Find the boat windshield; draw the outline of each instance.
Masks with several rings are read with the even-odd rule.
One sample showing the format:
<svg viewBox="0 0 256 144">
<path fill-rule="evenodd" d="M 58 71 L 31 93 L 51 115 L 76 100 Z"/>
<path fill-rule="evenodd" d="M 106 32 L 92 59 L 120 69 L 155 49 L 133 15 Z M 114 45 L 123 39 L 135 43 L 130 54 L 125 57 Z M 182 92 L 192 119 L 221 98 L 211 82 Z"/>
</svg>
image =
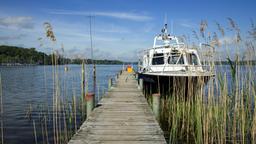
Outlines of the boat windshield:
<svg viewBox="0 0 256 144">
<path fill-rule="evenodd" d="M 184 64 L 184 59 L 182 54 L 178 53 L 173 53 L 175 54 L 171 54 L 168 58 L 168 64 Z"/>
<path fill-rule="evenodd" d="M 171 40 L 169 41 L 170 45 L 176 45 L 177 44 L 176 40 Z"/>
<path fill-rule="evenodd" d="M 159 65 L 164 64 L 164 54 L 162 53 L 156 53 L 158 54 L 154 54 L 153 57 L 152 61 L 152 65 Z"/>
<path fill-rule="evenodd" d="M 166 40 L 168 44 L 173 45 L 177 45 L 177 44 L 176 40 L 172 39 L 167 39 L 169 40 Z M 159 46 L 164 45 L 164 40 L 158 40 L 157 42 L 156 40 L 156 45 Z"/>
</svg>

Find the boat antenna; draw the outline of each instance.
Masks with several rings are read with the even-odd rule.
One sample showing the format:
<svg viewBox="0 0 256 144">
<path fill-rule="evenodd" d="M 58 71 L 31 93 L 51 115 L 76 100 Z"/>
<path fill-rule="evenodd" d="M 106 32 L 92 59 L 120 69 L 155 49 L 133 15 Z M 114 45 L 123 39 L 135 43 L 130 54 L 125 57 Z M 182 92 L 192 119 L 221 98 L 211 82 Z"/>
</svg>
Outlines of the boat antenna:
<svg viewBox="0 0 256 144">
<path fill-rule="evenodd" d="M 167 24 L 168 22 L 167 13 L 165 13 L 164 22 L 164 24 Z"/>
<path fill-rule="evenodd" d="M 162 36 L 167 36 L 168 35 L 168 31 L 167 22 L 168 24 L 167 19 L 167 14 L 165 12 L 164 23 L 164 28 L 160 31 L 162 32 Z"/>
<path fill-rule="evenodd" d="M 167 34 L 168 34 L 168 30 L 167 25 L 168 22 L 167 13 L 165 13 L 164 22 L 164 33 Z"/>
<path fill-rule="evenodd" d="M 171 24 L 171 34 L 175 33 L 174 32 L 174 27 L 173 29 L 174 25 L 174 21 L 172 19 Z"/>
</svg>

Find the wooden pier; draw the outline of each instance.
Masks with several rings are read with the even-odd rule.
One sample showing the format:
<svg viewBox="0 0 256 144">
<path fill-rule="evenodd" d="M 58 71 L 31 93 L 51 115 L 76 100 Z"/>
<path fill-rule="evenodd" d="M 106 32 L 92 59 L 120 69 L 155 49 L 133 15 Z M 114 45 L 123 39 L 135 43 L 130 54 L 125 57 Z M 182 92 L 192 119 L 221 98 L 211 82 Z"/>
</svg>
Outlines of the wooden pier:
<svg viewBox="0 0 256 144">
<path fill-rule="evenodd" d="M 142 93 L 138 88 L 137 82 L 132 74 L 125 71 L 123 71 L 122 75 L 120 75 L 115 86 L 113 86 L 106 96 L 102 98 L 100 102 L 98 107 L 94 109 L 86 121 L 83 123 L 78 131 L 72 138 L 69 142 L 69 144 L 96 144 L 100 143 L 109 144 L 165 144 L 166 142 L 161 129 L 152 111 Z"/>
</svg>

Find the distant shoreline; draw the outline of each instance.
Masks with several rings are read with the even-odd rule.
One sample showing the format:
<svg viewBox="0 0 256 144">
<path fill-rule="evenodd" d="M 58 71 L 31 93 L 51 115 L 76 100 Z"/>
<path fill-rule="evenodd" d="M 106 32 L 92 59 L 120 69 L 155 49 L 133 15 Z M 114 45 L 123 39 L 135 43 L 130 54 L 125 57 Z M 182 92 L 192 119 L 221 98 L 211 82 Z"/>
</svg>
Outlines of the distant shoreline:
<svg viewBox="0 0 256 144">
<path fill-rule="evenodd" d="M 42 52 L 38 52 L 35 48 L 26 48 L 18 47 L 14 46 L 0 45 L 0 66 L 24 66 L 45 65 L 52 65 L 52 56 L 57 57 L 57 61 L 56 59 L 58 65 L 73 64 L 81 64 L 83 61 L 87 64 L 92 64 L 94 63 L 98 65 L 108 65 L 137 64 L 137 62 L 125 62 L 118 60 L 110 60 L 104 59 L 100 60 L 94 59 L 95 60 L 89 59 L 82 59 L 78 58 L 74 59 L 64 57 L 64 56 L 59 54 L 59 55 L 52 54 L 48 55 Z M 248 64 L 252 65 L 256 65 L 256 60 L 247 60 L 245 61 L 240 61 L 236 63 L 239 65 L 248 65 Z M 214 61 L 215 65 L 230 65 L 230 63 L 229 62 L 224 60 L 225 61 Z M 234 63 L 234 61 L 231 62 Z"/>
<path fill-rule="evenodd" d="M 14 66 L 50 66 L 50 64 L 46 65 L 42 64 L 27 64 L 13 63 L 1 63 L 0 66 L 11 66 L 9 67 Z M 124 65 L 122 64 L 104 64 L 100 63 L 102 64 L 95 64 L 98 65 Z M 79 64 L 74 64 L 70 63 L 72 64 L 65 64 L 68 65 L 81 65 Z M 58 64 L 61 65 L 66 65 L 64 64 Z M 87 65 L 91 65 L 93 64 L 89 64 Z"/>
<path fill-rule="evenodd" d="M 18 47 L 14 46 L 0 45 L 0 65 L 10 66 L 15 65 L 15 66 L 28 65 L 52 65 L 53 63 L 57 63 L 58 65 L 71 64 L 80 64 L 84 61 L 87 64 L 93 64 L 91 63 L 100 64 L 112 65 L 119 64 L 134 64 L 137 62 L 125 62 L 118 60 L 112 60 L 104 59 L 100 60 L 96 59 L 87 59 L 77 58 L 73 59 L 64 57 L 64 54 L 49 54 L 49 55 L 45 53 L 37 51 L 35 48 L 28 48 Z M 55 58 L 55 62 L 53 62 L 53 57 Z"/>
</svg>

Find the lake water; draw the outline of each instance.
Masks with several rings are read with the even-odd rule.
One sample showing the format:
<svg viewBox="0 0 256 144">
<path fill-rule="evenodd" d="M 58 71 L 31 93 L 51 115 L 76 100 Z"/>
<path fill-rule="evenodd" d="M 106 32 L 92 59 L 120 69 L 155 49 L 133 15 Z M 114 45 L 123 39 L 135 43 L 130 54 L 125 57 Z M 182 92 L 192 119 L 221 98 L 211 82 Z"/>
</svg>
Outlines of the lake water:
<svg viewBox="0 0 256 144">
<path fill-rule="evenodd" d="M 17 66 L 5 67 L 1 66 L 0 71 L 2 80 L 3 92 L 3 108 L 4 142 L 9 144 L 14 143 L 24 144 L 35 143 L 33 128 L 33 119 L 35 122 L 37 133 L 37 138 L 39 143 L 42 143 L 43 139 L 40 133 L 40 125 L 38 124 L 38 120 L 40 116 L 40 110 L 47 108 L 49 109 L 51 114 L 52 107 L 53 87 L 52 66 Z M 69 102 L 72 100 L 72 96 L 76 96 L 77 102 L 80 98 L 81 94 L 81 65 L 69 65 L 69 71 L 65 72 L 64 70 L 64 66 L 59 66 L 58 70 L 58 74 L 60 89 L 60 95 L 68 100 L 65 100 Z M 100 94 L 96 94 L 96 100 L 101 99 L 97 96 L 101 96 L 104 89 L 106 92 L 108 84 L 108 80 L 110 77 L 114 77 L 115 74 L 122 69 L 122 65 L 96 65 L 97 85 L 97 93 L 99 89 Z M 48 132 L 49 142 L 52 143 L 52 138 L 53 134 L 52 129 L 52 122 L 50 117 L 47 121 L 48 125 Z M 88 72 L 89 82 L 89 91 L 93 90 L 92 89 L 92 75 L 91 71 L 92 65 L 87 66 Z M 77 118 L 78 128 L 81 121 L 80 121 L 79 117 Z"/>
<path fill-rule="evenodd" d="M 33 124 L 33 120 L 35 121 L 38 143 L 42 143 L 46 138 L 40 133 L 41 127 L 39 122 L 42 111 L 48 110 L 49 115 L 51 117 L 53 90 L 53 83 L 52 66 L 15 66 L 7 67 L 1 66 L 0 71 L 2 80 L 3 92 L 3 108 L 4 142 L 10 144 L 15 143 L 24 144 L 35 143 Z M 58 74 L 60 94 L 70 104 L 74 95 L 79 102 L 81 94 L 81 65 L 69 65 L 69 71 L 65 72 L 63 66 L 58 66 Z M 102 96 L 103 92 L 107 90 L 108 80 L 110 77 L 114 77 L 115 74 L 122 69 L 123 65 L 97 65 L 97 85 L 96 102 Z M 228 81 L 231 81 L 230 66 L 216 66 L 216 72 L 223 74 L 226 72 Z M 53 141 L 52 118 L 50 117 L 47 120 L 49 142 L 52 143 Z M 92 91 L 92 74 L 91 70 L 92 66 L 88 64 L 87 68 L 88 70 L 87 74 L 89 79 L 89 91 Z M 246 74 L 246 68 L 241 68 L 241 74 Z M 82 123 L 78 115 L 77 122 L 78 127 Z M 255 66 L 251 72 L 255 73 Z"/>
</svg>

